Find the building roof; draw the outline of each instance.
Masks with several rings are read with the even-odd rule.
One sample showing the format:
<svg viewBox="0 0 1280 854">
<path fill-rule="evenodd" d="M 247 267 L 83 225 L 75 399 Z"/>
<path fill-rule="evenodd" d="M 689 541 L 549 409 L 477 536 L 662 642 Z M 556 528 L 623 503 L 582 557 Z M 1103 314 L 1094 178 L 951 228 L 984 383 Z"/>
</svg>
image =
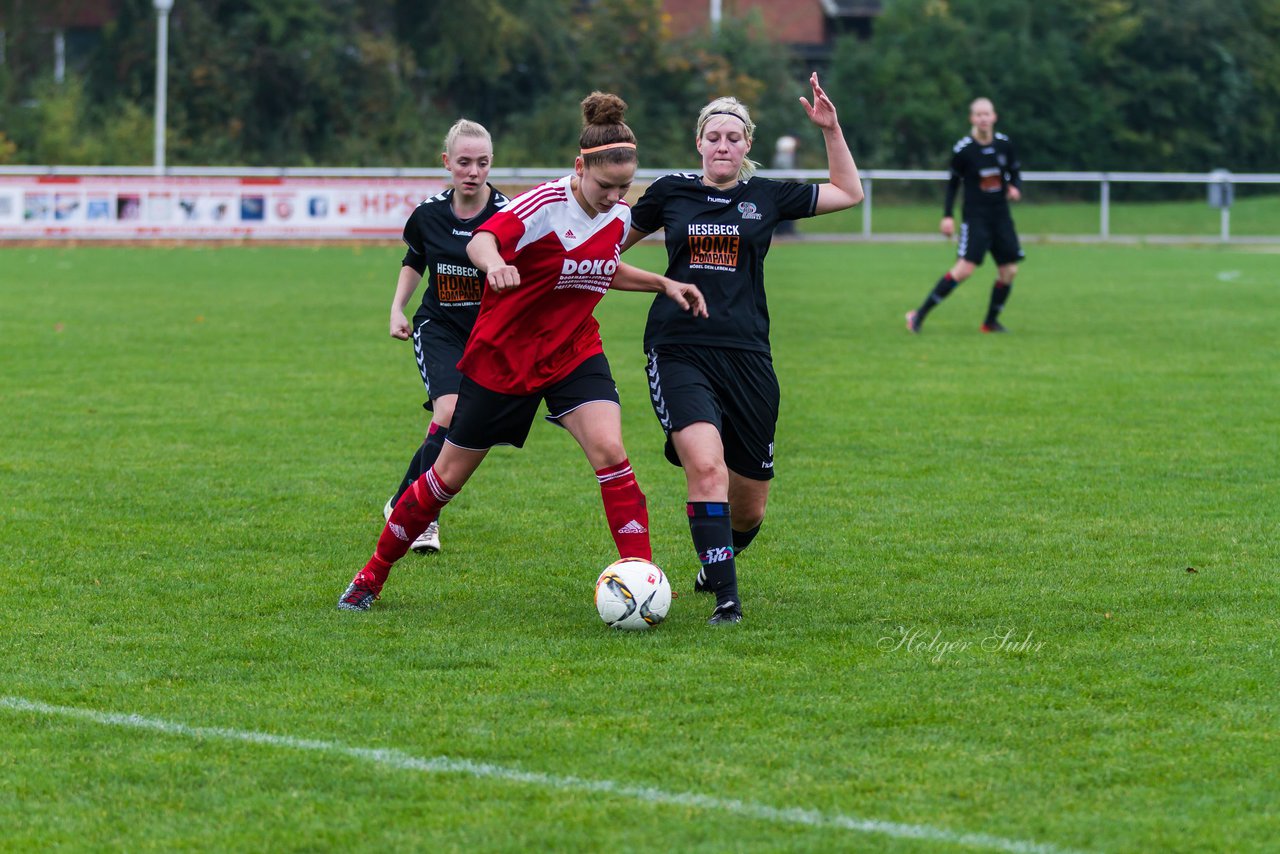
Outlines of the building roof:
<svg viewBox="0 0 1280 854">
<path fill-rule="evenodd" d="M 880 0 L 722 0 L 721 14 L 725 18 L 743 18 L 757 11 L 764 21 L 770 36 L 775 41 L 801 48 L 827 45 L 833 33 L 846 31 L 848 22 L 872 19 L 881 13 L 883 4 Z M 684 0 L 664 0 L 663 7 L 675 35 L 681 36 L 709 31 L 710 2 Z"/>
</svg>

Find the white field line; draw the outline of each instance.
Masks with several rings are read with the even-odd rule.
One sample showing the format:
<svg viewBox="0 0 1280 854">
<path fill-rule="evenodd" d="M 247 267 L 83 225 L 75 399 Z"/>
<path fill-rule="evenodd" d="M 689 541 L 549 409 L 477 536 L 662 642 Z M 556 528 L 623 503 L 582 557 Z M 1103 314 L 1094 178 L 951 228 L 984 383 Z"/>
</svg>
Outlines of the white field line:
<svg viewBox="0 0 1280 854">
<path fill-rule="evenodd" d="M 16 697 L 0 697 L 0 708 L 46 716 L 76 719 L 101 725 L 151 731 L 194 739 L 240 742 L 344 756 L 396 769 L 434 774 L 458 774 L 559 790 L 603 794 L 651 803 L 727 813 L 771 823 L 825 828 L 1024 854 L 1072 854 L 1068 850 L 1053 845 L 977 833 L 962 833 L 936 827 L 870 819 L 808 809 L 773 807 L 769 805 L 690 792 L 671 792 L 652 787 L 629 785 L 610 780 L 560 776 L 447 757 L 419 758 L 397 750 L 354 747 L 331 741 L 308 739 L 217 727 L 199 727 L 143 716 L 47 704 Z"/>
</svg>

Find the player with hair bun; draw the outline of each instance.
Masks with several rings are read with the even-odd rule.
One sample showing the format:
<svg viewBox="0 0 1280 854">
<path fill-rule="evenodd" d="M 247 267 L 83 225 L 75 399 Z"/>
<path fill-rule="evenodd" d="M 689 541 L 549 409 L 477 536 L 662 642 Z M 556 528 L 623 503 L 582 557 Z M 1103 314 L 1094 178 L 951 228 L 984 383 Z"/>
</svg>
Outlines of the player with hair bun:
<svg viewBox="0 0 1280 854">
<path fill-rule="evenodd" d="M 667 437 L 667 459 L 684 468 L 688 492 L 687 510 L 692 540 L 701 565 L 694 590 L 715 592 L 717 603 L 709 624 L 737 623 L 743 618 L 734 558 L 755 538 L 764 519 L 770 481 L 774 474 L 774 438 L 781 396 L 770 353 L 768 309 L 764 289 L 764 260 L 779 222 L 842 210 L 857 204 L 864 198 L 858 170 L 842 133 L 834 106 L 814 75 L 810 78 L 813 100 L 799 99 L 809 118 L 824 134 L 830 180 L 823 184 L 804 184 L 753 177 L 756 164 L 748 158 L 756 128 L 745 105 L 734 98 L 718 98 L 705 106 L 698 117 L 694 142 L 702 159 L 702 173 L 667 175 L 654 182 L 634 207 L 634 227 L 626 248 L 660 228 L 665 229 L 669 276 L 697 284 L 707 300 L 709 318 L 679 314 L 657 301 L 651 306 L 644 338 L 653 408 Z"/>
<path fill-rule="evenodd" d="M 619 254 L 630 228 L 630 208 L 624 200 L 638 166 L 636 138 L 624 121 L 626 103 L 615 95 L 595 91 L 582 102 L 583 122 L 573 173 L 520 195 L 476 230 L 467 247 L 468 257 L 487 279 L 479 314 L 458 366 L 462 374 L 451 430 L 435 463 L 406 490 L 390 514 L 373 555 L 340 597 L 338 609 L 367 611 L 382 589 L 391 568 L 470 478 L 495 444 L 522 446 L 543 400 L 549 421 L 566 429 L 580 445 L 596 474 L 609 527 L 620 557 L 651 558 L 646 502 L 631 469 L 622 438 L 619 399 L 592 310 L 609 289 L 662 293 L 684 312 L 705 318 L 707 312 L 699 289 L 619 262 Z"/>
<path fill-rule="evenodd" d="M 483 279 L 465 252 L 474 230 L 510 200 L 487 181 L 494 154 L 490 134 L 481 124 L 462 118 L 447 131 L 441 158 L 451 177 L 451 187 L 417 205 L 404 227 L 403 239 L 407 247 L 390 311 L 390 337 L 413 341 L 416 360 L 428 399 L 423 407 L 433 413 L 427 434 L 412 458 L 402 482 L 384 507 L 384 518 L 388 518 L 403 492 L 434 463 L 451 426 L 461 375 L 456 366 L 478 314 L 483 290 Z M 411 545 L 415 552 L 440 551 L 438 523 L 433 522 Z M 411 324 L 404 311 L 422 278 L 428 280 L 419 306 Z"/>
</svg>

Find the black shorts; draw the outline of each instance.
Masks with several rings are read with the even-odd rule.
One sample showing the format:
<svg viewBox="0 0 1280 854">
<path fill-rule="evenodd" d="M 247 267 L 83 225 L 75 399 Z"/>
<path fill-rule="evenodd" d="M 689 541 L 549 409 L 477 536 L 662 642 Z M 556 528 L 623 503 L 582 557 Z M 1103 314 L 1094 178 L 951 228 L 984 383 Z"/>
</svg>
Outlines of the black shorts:
<svg viewBox="0 0 1280 854">
<path fill-rule="evenodd" d="M 540 402 L 546 401 L 548 413 L 546 420 L 558 425 L 560 418 L 587 403 L 605 400 L 619 405 L 619 395 L 606 358 L 602 353 L 586 359 L 564 379 L 535 394 L 525 395 L 511 395 L 488 390 L 463 374 L 456 407 L 447 442 L 469 450 L 486 450 L 497 445 L 523 446 L 536 415 Z"/>
<path fill-rule="evenodd" d="M 712 423 L 720 432 L 727 467 L 736 474 L 755 480 L 770 480 L 774 475 L 774 439 L 780 404 L 780 391 L 770 354 L 748 350 L 680 345 L 661 345 L 648 351 L 648 374 L 653 408 L 667 437 L 665 452 L 669 461 L 680 466 L 671 441 L 671 433 L 698 422 Z"/>
<path fill-rule="evenodd" d="M 996 216 L 979 215 L 963 221 L 960 228 L 957 255 L 976 265 L 981 265 L 985 255 L 989 250 L 997 265 L 1006 265 L 1023 259 L 1025 255 L 1021 247 L 1011 215 L 1005 214 Z"/>
<path fill-rule="evenodd" d="M 423 405 L 424 409 L 432 411 L 432 401 L 441 396 L 459 393 L 462 375 L 456 366 L 462 357 L 467 339 L 454 328 L 444 323 L 434 322 L 429 318 L 424 318 L 415 327 L 413 335 L 414 352 L 428 399 Z"/>
</svg>

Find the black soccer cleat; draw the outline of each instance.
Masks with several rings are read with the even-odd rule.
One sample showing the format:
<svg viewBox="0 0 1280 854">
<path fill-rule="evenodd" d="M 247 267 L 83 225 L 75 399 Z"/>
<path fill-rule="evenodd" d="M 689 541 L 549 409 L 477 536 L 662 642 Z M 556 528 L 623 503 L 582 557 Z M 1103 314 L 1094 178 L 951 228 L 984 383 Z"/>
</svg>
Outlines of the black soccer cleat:
<svg viewBox="0 0 1280 854">
<path fill-rule="evenodd" d="M 357 576 L 346 589 L 340 598 L 337 606 L 338 610 L 359 611 L 368 611 L 374 600 L 378 598 L 378 591 L 367 584 L 363 578 Z"/>
<path fill-rule="evenodd" d="M 741 606 L 739 602 L 735 600 L 731 600 L 721 605 L 718 605 L 708 621 L 708 625 L 719 625 L 740 623 L 743 619 L 743 614 Z"/>
<path fill-rule="evenodd" d="M 990 323 L 984 323 L 980 328 L 981 333 L 1005 333 L 1009 330 L 997 321 L 994 321 Z"/>
<path fill-rule="evenodd" d="M 905 318 L 907 330 L 914 334 L 919 334 L 922 321 L 917 310 L 913 310 L 906 313 Z"/>
<path fill-rule="evenodd" d="M 704 571 L 700 570 L 695 578 L 693 589 L 695 593 L 709 593 L 714 591 L 705 582 L 705 575 Z"/>
</svg>

